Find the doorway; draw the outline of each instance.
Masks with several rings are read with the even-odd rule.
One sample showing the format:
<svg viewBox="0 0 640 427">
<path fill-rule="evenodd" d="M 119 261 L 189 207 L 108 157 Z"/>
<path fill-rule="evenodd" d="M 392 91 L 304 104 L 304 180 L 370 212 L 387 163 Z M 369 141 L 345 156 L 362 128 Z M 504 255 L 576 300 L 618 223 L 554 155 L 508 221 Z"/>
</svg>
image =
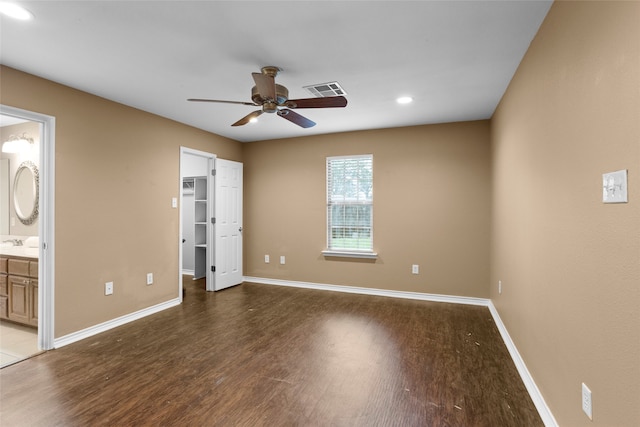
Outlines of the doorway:
<svg viewBox="0 0 640 427">
<path fill-rule="evenodd" d="M 242 283 L 242 215 L 243 169 L 242 163 L 217 158 L 214 154 L 188 148 L 181 146 L 180 161 L 180 273 L 180 299 L 183 295 L 183 276 L 191 276 L 195 280 L 205 279 L 206 291 L 216 291 Z"/>
<path fill-rule="evenodd" d="M 213 241 L 211 218 L 213 217 L 213 211 L 214 195 L 213 191 L 214 177 L 211 172 L 214 168 L 215 154 L 181 147 L 180 164 L 180 183 L 181 187 L 180 214 L 181 243 L 180 250 L 180 268 L 181 276 L 192 276 L 193 280 L 204 279 L 207 287 L 213 286 L 215 278 L 212 267 L 215 248 Z M 182 278 L 179 283 L 182 285 Z"/>
<path fill-rule="evenodd" d="M 21 109 L 0 105 L 0 117 L 2 121 L 2 141 L 21 139 L 25 146 L 19 150 L 3 154 L 3 168 L 0 186 L 7 185 L 7 189 L 0 191 L 2 211 L 0 218 L 1 254 L 4 261 L 1 271 L 4 295 L 2 310 L 2 342 L 13 347 L 3 354 L 2 366 L 14 363 L 41 351 L 53 349 L 53 308 L 54 230 L 53 226 L 55 118 Z M 4 179 L 5 171 L 9 176 Z M 33 196 L 24 198 L 25 194 Z"/>
</svg>

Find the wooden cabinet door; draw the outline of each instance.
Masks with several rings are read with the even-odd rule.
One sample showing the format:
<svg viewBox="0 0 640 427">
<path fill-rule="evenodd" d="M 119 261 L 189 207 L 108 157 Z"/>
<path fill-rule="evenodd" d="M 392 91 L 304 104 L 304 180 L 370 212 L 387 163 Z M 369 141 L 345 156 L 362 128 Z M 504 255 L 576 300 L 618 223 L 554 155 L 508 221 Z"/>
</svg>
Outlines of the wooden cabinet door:
<svg viewBox="0 0 640 427">
<path fill-rule="evenodd" d="M 8 302 L 8 318 L 17 322 L 28 323 L 29 319 L 28 311 L 29 309 L 29 279 L 25 277 L 15 276 L 8 276 L 9 295 Z"/>
<path fill-rule="evenodd" d="M 0 272 L 0 318 L 8 319 L 8 284 L 7 275 Z"/>
<path fill-rule="evenodd" d="M 38 279 L 30 279 L 28 294 L 29 292 L 29 310 L 28 308 L 29 324 L 38 327 Z"/>
</svg>

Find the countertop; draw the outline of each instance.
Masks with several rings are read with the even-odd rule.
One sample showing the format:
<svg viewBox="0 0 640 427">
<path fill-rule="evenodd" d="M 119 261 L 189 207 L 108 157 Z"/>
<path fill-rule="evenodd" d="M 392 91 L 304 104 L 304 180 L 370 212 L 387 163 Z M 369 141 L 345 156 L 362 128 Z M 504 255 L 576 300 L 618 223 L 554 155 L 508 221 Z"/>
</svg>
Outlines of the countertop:
<svg viewBox="0 0 640 427">
<path fill-rule="evenodd" d="M 34 258 L 38 259 L 39 255 L 39 247 L 15 246 L 9 246 L 4 244 L 0 244 L 0 256 L 10 256 L 23 257 Z"/>
</svg>

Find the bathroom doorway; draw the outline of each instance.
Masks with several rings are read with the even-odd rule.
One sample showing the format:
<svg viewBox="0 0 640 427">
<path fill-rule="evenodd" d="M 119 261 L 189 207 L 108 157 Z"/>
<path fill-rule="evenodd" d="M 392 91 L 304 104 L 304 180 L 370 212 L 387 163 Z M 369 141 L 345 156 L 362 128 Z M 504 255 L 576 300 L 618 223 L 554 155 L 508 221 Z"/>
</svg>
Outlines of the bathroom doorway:
<svg viewBox="0 0 640 427">
<path fill-rule="evenodd" d="M 0 367 L 8 366 L 42 351 L 53 348 L 53 220 L 53 170 L 54 118 L 6 106 L 0 106 L 0 187 L 0 308 Z"/>
</svg>

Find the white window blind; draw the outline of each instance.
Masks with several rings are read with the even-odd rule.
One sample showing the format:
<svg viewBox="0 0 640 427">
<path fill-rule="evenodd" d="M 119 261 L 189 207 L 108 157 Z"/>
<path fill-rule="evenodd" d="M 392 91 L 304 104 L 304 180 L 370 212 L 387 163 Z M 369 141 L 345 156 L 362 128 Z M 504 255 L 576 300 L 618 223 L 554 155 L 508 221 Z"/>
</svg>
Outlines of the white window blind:
<svg viewBox="0 0 640 427">
<path fill-rule="evenodd" d="M 373 155 L 368 155 L 327 157 L 327 237 L 329 251 L 360 252 L 373 252 Z"/>
</svg>

